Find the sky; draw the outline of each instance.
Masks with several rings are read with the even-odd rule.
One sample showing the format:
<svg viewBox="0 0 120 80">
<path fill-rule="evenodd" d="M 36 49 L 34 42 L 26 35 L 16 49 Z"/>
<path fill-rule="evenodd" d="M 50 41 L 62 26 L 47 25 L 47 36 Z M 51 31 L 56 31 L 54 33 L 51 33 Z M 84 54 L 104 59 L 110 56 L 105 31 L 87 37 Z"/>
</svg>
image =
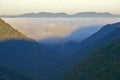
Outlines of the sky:
<svg viewBox="0 0 120 80">
<path fill-rule="evenodd" d="M 53 12 L 51 13 L 64 12 L 69 14 L 73 14 L 79 12 L 107 12 L 115 14 L 120 14 L 120 0 L 0 0 L 0 15 L 15 15 L 27 13 L 31 13 L 46 12 Z"/>
</svg>

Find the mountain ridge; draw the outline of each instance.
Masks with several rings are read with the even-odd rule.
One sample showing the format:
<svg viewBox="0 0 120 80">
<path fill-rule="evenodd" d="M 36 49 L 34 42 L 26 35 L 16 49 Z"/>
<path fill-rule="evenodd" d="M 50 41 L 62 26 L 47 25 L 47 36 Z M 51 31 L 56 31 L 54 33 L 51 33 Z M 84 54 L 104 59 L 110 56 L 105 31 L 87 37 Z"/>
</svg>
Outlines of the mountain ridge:
<svg viewBox="0 0 120 80">
<path fill-rule="evenodd" d="M 85 40 L 86 43 L 84 47 L 83 45 L 82 48 L 80 44 L 84 45 L 84 43 L 80 43 L 79 46 L 79 48 L 77 48 L 78 50 L 77 52 L 70 56 L 66 59 L 65 58 L 64 65 L 66 65 L 65 68 L 67 67 L 67 71 L 68 71 L 75 66 L 79 64 L 88 57 L 94 53 L 98 51 L 102 48 L 112 43 L 120 38 L 120 34 L 119 36 L 120 32 L 120 27 L 119 29 L 120 24 L 119 22 L 117 23 L 107 25 L 102 28 L 100 29 L 102 30 L 100 30 Z M 105 35 L 98 39 L 95 39 L 97 38 L 93 36 L 95 36 L 99 37 L 101 36 L 97 36 L 97 34 L 99 34 L 103 35 L 103 34 L 105 30 L 106 32 L 110 27 L 111 29 L 111 31 L 108 31 L 107 34 L 104 34 Z M 89 42 L 90 40 L 90 44 Z M 93 40 L 95 41 L 92 41 Z"/>
<path fill-rule="evenodd" d="M 27 37 L 23 34 L 17 30 L 13 28 L 11 28 L 13 27 L 1 19 L 0 20 L 0 41 L 8 40 L 12 39 L 16 39 L 27 40 L 33 40 Z"/>
<path fill-rule="evenodd" d="M 93 53 L 93 54 L 88 57 L 77 66 L 73 68 L 70 72 L 66 73 L 61 79 L 62 80 L 119 80 L 120 78 L 120 69 L 119 71 L 120 63 L 119 64 L 120 56 L 120 38 L 117 40 L 116 40 L 112 43 L 103 48 L 98 51 Z"/>
<path fill-rule="evenodd" d="M 70 14 L 72 15 L 62 12 L 60 13 L 56 13 L 44 12 L 40 12 L 38 13 L 27 13 L 19 15 L 1 15 L 0 17 L 10 17 L 8 18 L 12 17 L 11 18 L 19 17 L 23 17 L 24 18 L 25 17 L 30 18 L 28 17 L 35 18 L 51 18 L 64 17 L 68 18 L 81 17 L 99 17 L 97 18 L 102 17 L 120 17 L 120 15 L 113 14 L 105 12 L 106 13 L 94 12 L 79 12 L 74 14 Z"/>
<path fill-rule="evenodd" d="M 92 35 L 86 39 L 80 42 L 79 47 L 80 45 L 78 53 L 72 55 L 72 58 L 76 60 L 75 61 L 78 59 L 79 61 L 78 57 L 76 58 L 74 57 L 79 56 L 80 58 L 80 55 L 82 55 L 81 60 L 83 56 L 84 57 L 93 52 L 98 50 L 103 47 L 113 42 L 113 41 L 118 39 L 119 37 L 120 39 L 120 35 L 118 34 L 120 34 L 120 30 L 119 25 L 120 27 L 120 22 L 116 23 L 106 25 L 103 27 L 97 32 Z M 80 52 L 81 54 L 79 54 Z M 117 36 L 114 36 L 115 35 Z"/>
</svg>

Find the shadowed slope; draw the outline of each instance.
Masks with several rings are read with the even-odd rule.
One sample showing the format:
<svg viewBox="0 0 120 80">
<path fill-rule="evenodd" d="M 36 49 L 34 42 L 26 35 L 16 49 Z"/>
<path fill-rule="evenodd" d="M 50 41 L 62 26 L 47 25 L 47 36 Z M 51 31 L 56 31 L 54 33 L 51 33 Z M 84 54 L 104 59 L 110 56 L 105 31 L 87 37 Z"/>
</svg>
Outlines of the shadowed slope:
<svg viewBox="0 0 120 80">
<path fill-rule="evenodd" d="M 1 42 L 0 45 L 0 63 L 4 64 L 8 64 L 16 69 L 18 69 L 20 71 L 28 73 L 28 71 L 31 75 L 35 76 L 33 75 L 39 75 L 40 78 L 42 78 L 42 80 L 47 80 L 55 77 L 52 75 L 57 75 L 56 73 L 57 67 L 56 69 L 56 64 L 58 64 L 61 59 L 61 55 L 57 54 L 46 47 L 35 42 L 28 41 L 24 40 L 7 40 L 9 41 Z"/>
<path fill-rule="evenodd" d="M 57 77 L 53 75 L 57 75 L 56 70 L 58 70 L 60 69 L 57 69 L 56 64 L 58 64 L 60 60 L 61 60 L 63 56 L 58 54 L 55 52 L 51 50 L 47 47 L 40 44 L 28 38 L 16 30 L 12 28 L 9 24 L 5 23 L 4 21 L 0 19 L 0 32 L 4 33 L 2 34 L 0 34 L 0 63 L 2 64 L 9 65 L 14 68 L 21 72 L 28 73 L 28 72 L 33 76 L 34 76 L 38 75 L 38 79 L 39 78 L 43 80 L 47 80 L 51 79 L 52 80 Z"/>
<path fill-rule="evenodd" d="M 107 17 L 105 18 L 110 17 L 120 17 L 120 15 L 117 15 L 109 13 L 103 13 L 89 12 L 81 12 L 71 15 L 64 13 L 53 13 L 45 12 L 41 12 L 39 13 L 27 13 L 20 15 L 12 15 L 14 16 L 8 15 L 9 16 L 4 15 L 0 15 L 0 17 L 8 17 L 12 18 L 16 17 L 20 17 L 27 18 L 25 17 L 30 18 L 55 18 L 62 17 L 62 18 L 66 17 L 70 18 L 77 17 Z"/>
<path fill-rule="evenodd" d="M 71 60 L 73 60 L 73 64 L 74 63 L 80 62 L 79 61 L 84 59 L 85 57 L 89 55 L 93 52 L 94 52 L 107 45 L 111 43 L 120 38 L 120 34 L 119 36 L 120 32 L 120 23 L 117 23 L 113 24 L 109 24 L 105 26 L 100 30 L 91 36 L 84 40 L 79 44 L 80 48 L 79 46 L 80 50 L 75 54 L 73 54 Z"/>
<path fill-rule="evenodd" d="M 85 59 L 89 56 L 94 52 L 99 50 L 107 45 L 112 44 L 110 43 L 114 42 L 120 38 L 120 30 L 119 25 L 120 23 L 116 23 L 114 24 L 108 25 L 104 27 L 96 33 L 91 36 L 82 42 L 86 41 L 85 42 L 87 43 L 83 44 L 83 47 L 81 44 L 83 43 L 80 43 L 79 47 L 80 49 L 79 51 L 71 56 L 64 60 L 63 65 L 64 65 L 63 70 L 68 71 L 75 66 L 79 64 Z M 99 36 L 97 35 L 98 33 L 99 35 Z M 101 35 L 103 36 L 100 36 Z"/>
<path fill-rule="evenodd" d="M 119 63 L 120 59 L 120 38 L 119 40 L 114 42 L 113 44 L 109 45 L 108 46 L 93 54 L 86 59 L 79 65 L 77 66 L 63 77 L 61 80 L 120 80 L 120 61 Z"/>
<path fill-rule="evenodd" d="M 32 80 L 32 78 L 22 75 L 24 74 L 19 73 L 14 69 L 10 67 L 9 68 L 7 64 L 6 66 L 4 65 L 0 65 L 0 80 Z"/>
</svg>

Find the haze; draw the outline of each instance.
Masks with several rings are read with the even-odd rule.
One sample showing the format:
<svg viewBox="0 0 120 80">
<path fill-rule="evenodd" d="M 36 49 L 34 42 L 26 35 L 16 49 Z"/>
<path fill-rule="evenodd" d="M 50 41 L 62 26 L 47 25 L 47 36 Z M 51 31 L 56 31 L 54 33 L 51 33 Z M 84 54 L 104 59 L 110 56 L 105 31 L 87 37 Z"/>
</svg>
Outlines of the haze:
<svg viewBox="0 0 120 80">
<path fill-rule="evenodd" d="M 60 12 L 64 12 L 70 14 L 71 14 L 79 12 L 106 12 L 117 14 L 120 14 L 120 9 L 119 11 L 120 4 L 119 6 L 120 0 L 0 0 L 0 15 L 14 15 L 26 13 L 31 13 L 31 12 L 35 13 L 42 12 L 54 12 L 52 13 Z"/>
<path fill-rule="evenodd" d="M 46 40 L 48 39 L 54 38 L 52 39 L 57 38 L 55 39 L 60 38 L 62 39 L 54 40 L 48 40 L 51 44 L 52 41 L 54 42 L 56 41 L 58 42 L 62 41 L 63 42 L 69 41 L 73 40 L 71 41 L 76 41 L 78 42 L 82 40 L 91 35 L 101 28 L 102 26 L 110 23 L 114 23 L 119 21 L 119 18 L 70 18 L 72 19 L 68 18 L 4 18 L 4 20 L 14 27 L 14 28 L 23 33 L 29 37 L 30 37 L 38 41 L 41 41 L 42 40 L 47 42 Z"/>
</svg>

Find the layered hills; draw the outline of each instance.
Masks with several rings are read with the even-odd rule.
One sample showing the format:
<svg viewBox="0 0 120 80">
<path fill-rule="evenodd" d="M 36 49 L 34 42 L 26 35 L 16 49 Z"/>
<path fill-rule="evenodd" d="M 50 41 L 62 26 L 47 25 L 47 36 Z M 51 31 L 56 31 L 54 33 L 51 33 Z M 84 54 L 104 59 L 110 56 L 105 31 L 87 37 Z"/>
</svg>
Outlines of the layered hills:
<svg viewBox="0 0 120 80">
<path fill-rule="evenodd" d="M 64 68 L 67 72 L 68 71 L 77 65 L 83 62 L 83 60 L 85 60 L 91 55 L 96 52 L 100 50 L 104 47 L 112 43 L 113 43 L 119 39 L 120 39 L 120 34 L 119 36 L 120 32 L 120 27 L 119 29 L 120 24 L 119 21 L 118 23 L 110 24 L 104 26 L 97 32 L 91 36 L 82 41 L 81 40 L 81 44 L 80 42 L 78 47 L 80 48 L 76 48 L 79 50 L 77 51 L 79 52 L 75 53 L 66 59 L 65 59 L 63 63 L 64 63 Z M 75 76 L 73 79 L 79 80 L 80 79 L 76 79 Z M 97 62 L 96 59 L 95 61 Z"/>
<path fill-rule="evenodd" d="M 89 37 L 84 40 L 80 42 L 79 47 L 79 51 L 77 53 L 73 54 L 71 59 L 73 63 L 77 63 L 76 62 L 81 60 L 88 56 L 92 53 L 96 51 L 109 44 L 120 38 L 120 34 L 119 36 L 120 32 L 120 28 L 118 27 L 120 27 L 120 23 L 118 22 L 119 23 L 109 24 L 104 26 L 98 31 Z"/>
<path fill-rule="evenodd" d="M 70 18 L 72 19 L 66 18 L 3 18 L 3 20 L 9 23 L 13 27 L 21 32 L 27 36 L 50 48 L 61 54 L 61 52 L 66 55 L 73 54 L 77 51 L 76 47 L 78 47 L 78 51 L 79 49 L 79 42 L 80 42 L 91 35 L 99 30 L 102 26 L 107 24 L 110 23 L 118 22 L 120 20 L 116 18 Z M 70 47 L 73 46 L 75 47 Z"/>
<path fill-rule="evenodd" d="M 39 43 L 27 37 L 23 34 L 15 29 L 7 23 L 0 19 L 0 69 L 0 79 L 5 79 L 14 80 L 18 79 L 23 80 L 31 80 L 29 79 L 38 80 L 56 80 L 60 77 L 66 72 L 69 71 L 69 72 L 64 75 L 62 79 L 63 80 L 107 80 L 105 79 L 114 80 L 118 80 L 120 79 L 119 66 L 120 68 L 119 62 L 120 54 L 119 56 L 120 38 L 120 23 L 109 24 L 102 27 L 100 30 L 89 37 L 85 39 L 79 43 L 74 44 L 74 41 L 72 44 L 71 42 L 67 44 L 68 48 L 71 48 L 76 46 L 78 48 L 75 48 L 77 52 L 72 55 L 66 56 L 62 54 L 62 52 L 58 54 L 56 51 Z M 72 68 L 73 68 L 70 72 L 69 70 Z"/>
<path fill-rule="evenodd" d="M 0 17 L 8 17 L 12 18 L 15 17 L 26 17 L 31 18 L 29 17 L 34 18 L 50 18 L 63 17 L 67 17 L 69 18 L 73 17 L 71 18 L 76 17 L 120 17 L 120 15 L 117 15 L 109 13 L 105 12 L 107 13 L 103 13 L 91 12 L 81 12 L 74 14 L 70 15 L 65 13 L 53 13 L 45 12 L 42 12 L 38 13 L 27 13 L 20 15 L 12 15 L 14 16 L 9 15 L 5 16 L 7 15 L 1 15 Z"/>
</svg>

